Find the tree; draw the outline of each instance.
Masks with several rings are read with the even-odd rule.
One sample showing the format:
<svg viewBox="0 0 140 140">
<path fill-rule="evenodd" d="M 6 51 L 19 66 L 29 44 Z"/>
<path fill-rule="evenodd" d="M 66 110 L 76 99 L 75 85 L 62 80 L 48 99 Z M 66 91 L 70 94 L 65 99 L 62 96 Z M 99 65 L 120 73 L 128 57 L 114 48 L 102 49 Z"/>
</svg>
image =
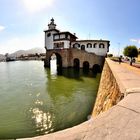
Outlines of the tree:
<svg viewBox="0 0 140 140">
<path fill-rule="evenodd" d="M 138 50 L 138 54 L 140 54 L 140 47 Z"/>
<path fill-rule="evenodd" d="M 136 46 L 132 45 L 133 46 L 129 45 L 131 46 L 127 46 L 124 48 L 124 52 L 123 52 L 125 56 L 127 56 L 131 58 L 130 62 L 130 66 L 131 64 L 132 66 L 133 58 L 138 56 L 138 50 Z"/>
<path fill-rule="evenodd" d="M 107 54 L 108 57 L 113 57 L 113 54 Z"/>
</svg>

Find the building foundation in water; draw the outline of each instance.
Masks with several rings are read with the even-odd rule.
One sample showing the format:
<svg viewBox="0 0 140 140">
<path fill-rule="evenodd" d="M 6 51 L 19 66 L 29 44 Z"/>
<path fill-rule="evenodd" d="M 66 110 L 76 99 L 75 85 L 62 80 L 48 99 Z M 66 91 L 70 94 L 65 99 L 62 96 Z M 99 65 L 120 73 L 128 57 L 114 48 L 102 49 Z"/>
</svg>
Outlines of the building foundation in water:
<svg viewBox="0 0 140 140">
<path fill-rule="evenodd" d="M 55 25 L 54 20 L 52 17 L 50 24 L 48 24 L 48 29 L 44 31 L 45 33 L 45 41 L 46 57 L 44 63 L 45 67 L 50 67 L 50 64 L 51 56 L 55 54 L 56 56 L 57 62 L 57 66 L 59 67 L 66 68 L 70 67 L 90 69 L 94 69 L 94 68 L 98 69 L 102 69 L 103 63 L 108 51 L 109 51 L 110 41 L 106 40 L 77 40 L 76 34 L 75 33 L 73 34 L 67 31 L 68 32 L 60 32 L 60 31 L 56 29 L 56 23 Z"/>
</svg>

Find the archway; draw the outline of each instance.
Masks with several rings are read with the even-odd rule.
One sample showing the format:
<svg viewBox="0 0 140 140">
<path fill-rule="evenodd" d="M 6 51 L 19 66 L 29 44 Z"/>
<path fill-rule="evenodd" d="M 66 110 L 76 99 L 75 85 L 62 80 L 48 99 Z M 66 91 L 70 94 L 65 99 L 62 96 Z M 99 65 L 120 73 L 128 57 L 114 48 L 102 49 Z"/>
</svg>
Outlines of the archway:
<svg viewBox="0 0 140 140">
<path fill-rule="evenodd" d="M 89 62 L 88 61 L 84 61 L 83 64 L 83 70 L 85 71 L 89 71 Z"/>
<path fill-rule="evenodd" d="M 80 48 L 80 44 L 76 43 L 74 45 L 73 43 L 73 48 Z"/>
<path fill-rule="evenodd" d="M 100 65 L 96 64 L 94 65 L 93 66 L 92 71 L 95 73 L 100 73 L 101 72 L 101 68 Z"/>
<path fill-rule="evenodd" d="M 52 53 L 52 55 L 50 57 L 49 61 L 52 59 L 56 59 L 57 68 L 62 68 L 62 58 L 60 54 L 56 53 Z"/>
<path fill-rule="evenodd" d="M 102 43 L 100 43 L 99 46 L 99 48 L 105 48 L 105 45 Z"/>
<path fill-rule="evenodd" d="M 63 65 L 62 65 L 62 58 L 61 55 L 59 53 L 56 53 L 54 52 L 54 53 L 52 53 L 52 55 L 50 56 L 49 63 L 51 69 L 55 69 L 56 66 L 56 71 L 58 75 L 61 75 L 62 74 L 62 67 Z M 55 66 L 53 66 L 53 68 L 51 67 L 52 66 L 51 64 L 51 62 L 53 62 L 53 65 L 55 65 Z M 53 60 L 53 61 L 52 60 Z M 55 71 L 55 70 L 54 71 Z M 54 73 L 54 72 L 53 72 Z"/>
<path fill-rule="evenodd" d="M 57 61 L 57 68 L 62 68 L 62 58 L 60 54 L 56 53 L 55 53 Z"/>
<path fill-rule="evenodd" d="M 81 50 L 85 50 L 85 45 L 81 45 Z"/>
<path fill-rule="evenodd" d="M 75 69 L 79 69 L 80 67 L 80 60 L 77 58 L 75 58 L 73 62 L 74 62 L 73 65 L 73 66 Z"/>
</svg>

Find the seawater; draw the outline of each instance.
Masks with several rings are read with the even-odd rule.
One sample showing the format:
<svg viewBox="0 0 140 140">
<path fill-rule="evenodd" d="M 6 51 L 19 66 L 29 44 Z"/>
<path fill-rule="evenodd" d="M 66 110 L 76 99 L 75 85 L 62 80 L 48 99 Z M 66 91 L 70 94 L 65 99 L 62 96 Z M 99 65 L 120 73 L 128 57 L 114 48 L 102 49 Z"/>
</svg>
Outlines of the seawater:
<svg viewBox="0 0 140 140">
<path fill-rule="evenodd" d="M 87 120 L 89 114 L 91 114 L 95 100 L 99 84 L 100 74 L 95 75 L 91 72 L 85 73 L 81 70 L 78 71 L 73 69 L 64 69 L 57 74 L 53 75 L 49 69 L 45 69 L 42 61 L 17 61 L 13 62 L 4 62 L 0 63 L 0 139 L 14 139 L 19 138 L 32 137 L 49 133 L 68 128 L 81 123 Z"/>
</svg>

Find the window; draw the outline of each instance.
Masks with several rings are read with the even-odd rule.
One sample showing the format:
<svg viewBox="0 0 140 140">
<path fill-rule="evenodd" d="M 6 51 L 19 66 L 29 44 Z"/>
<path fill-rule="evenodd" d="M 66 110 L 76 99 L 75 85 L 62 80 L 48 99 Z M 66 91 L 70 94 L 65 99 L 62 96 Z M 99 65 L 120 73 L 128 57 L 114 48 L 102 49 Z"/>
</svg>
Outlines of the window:
<svg viewBox="0 0 140 140">
<path fill-rule="evenodd" d="M 64 39 L 65 38 L 65 34 L 61 34 L 60 37 L 60 39 Z"/>
<path fill-rule="evenodd" d="M 102 43 L 100 43 L 99 46 L 99 48 L 105 48 L 104 44 Z"/>
<path fill-rule="evenodd" d="M 47 37 L 50 37 L 51 35 L 51 33 L 49 33 L 48 32 Z"/>
<path fill-rule="evenodd" d="M 96 48 L 97 43 L 94 43 L 93 48 Z"/>
<path fill-rule="evenodd" d="M 85 50 L 85 45 L 81 45 L 81 50 Z"/>
<path fill-rule="evenodd" d="M 54 41 L 55 40 L 59 39 L 59 35 L 55 35 L 54 37 Z"/>
<path fill-rule="evenodd" d="M 68 34 L 67 35 L 66 33 L 65 38 L 68 39 Z"/>
<path fill-rule="evenodd" d="M 54 48 L 59 49 L 60 48 L 64 48 L 64 42 L 57 42 L 59 43 L 54 43 Z"/>
<path fill-rule="evenodd" d="M 87 46 L 87 48 L 92 48 L 92 44 L 90 43 L 88 43 Z"/>
<path fill-rule="evenodd" d="M 74 45 L 73 43 L 73 48 L 79 48 L 80 46 L 80 44 L 76 43 Z"/>
</svg>

